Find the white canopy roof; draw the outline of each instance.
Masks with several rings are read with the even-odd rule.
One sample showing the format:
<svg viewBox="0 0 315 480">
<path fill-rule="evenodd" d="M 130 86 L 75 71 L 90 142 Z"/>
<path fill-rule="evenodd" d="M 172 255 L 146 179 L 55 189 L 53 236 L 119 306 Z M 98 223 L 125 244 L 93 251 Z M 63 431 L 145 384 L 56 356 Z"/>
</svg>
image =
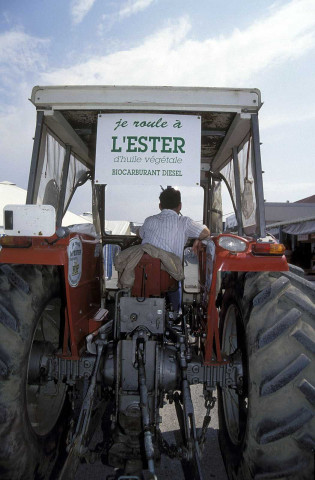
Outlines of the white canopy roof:
<svg viewBox="0 0 315 480">
<path fill-rule="evenodd" d="M 278 233 L 280 225 L 285 233 L 294 235 L 315 233 L 315 203 L 274 203 L 266 202 L 265 207 L 266 227 L 268 232 L 274 235 Z M 237 226 L 235 214 L 233 214 L 226 218 L 226 230 L 231 230 Z"/>
<path fill-rule="evenodd" d="M 19 187 L 15 184 L 11 182 L 7 181 L 2 181 L 0 184 L 0 231 L 4 230 L 3 229 L 3 215 L 2 213 L 5 206 L 11 204 L 17 204 L 21 205 L 25 204 L 26 200 L 26 190 Z M 62 224 L 63 226 L 67 226 L 77 224 L 91 224 L 91 219 L 77 215 L 69 211 L 67 211 L 63 219 Z"/>
<path fill-rule="evenodd" d="M 129 235 L 131 234 L 130 229 L 130 222 L 126 221 L 112 221 L 106 220 L 105 223 L 105 232 L 109 232 L 113 235 Z"/>
<path fill-rule="evenodd" d="M 130 222 L 121 220 L 122 221 L 116 220 L 105 220 L 105 229 L 106 233 L 113 235 L 130 235 L 132 234 L 130 228 Z M 92 222 L 92 215 L 90 212 L 87 212 L 83 213 L 83 218 L 87 218 L 88 219 Z"/>
<path fill-rule="evenodd" d="M 26 190 L 19 187 L 14 183 L 7 181 L 2 181 L 0 184 L 0 211 L 2 213 L 5 206 L 11 204 L 25 204 L 26 200 Z M 82 215 L 83 216 L 75 214 L 70 211 L 67 211 L 62 222 L 62 226 L 66 226 L 82 224 L 92 224 L 92 214 L 87 213 Z M 105 221 L 105 229 L 113 235 L 130 235 L 130 222 L 126 221 L 112 221 Z M 0 234 L 3 230 L 3 214 L 0 213 Z"/>
<path fill-rule="evenodd" d="M 297 223 L 293 223 L 284 227 L 283 230 L 285 233 L 293 235 L 310 234 L 315 233 L 315 219 L 311 220 L 302 221 Z"/>
</svg>

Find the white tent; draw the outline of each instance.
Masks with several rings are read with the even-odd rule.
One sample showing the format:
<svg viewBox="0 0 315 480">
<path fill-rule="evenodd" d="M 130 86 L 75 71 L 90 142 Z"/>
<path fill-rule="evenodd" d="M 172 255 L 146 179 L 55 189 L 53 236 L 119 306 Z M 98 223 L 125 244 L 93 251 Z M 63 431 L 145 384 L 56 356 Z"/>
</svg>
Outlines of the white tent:
<svg viewBox="0 0 315 480">
<path fill-rule="evenodd" d="M 3 230 L 3 215 L 2 213 L 5 206 L 11 204 L 25 204 L 26 200 L 26 190 L 19 187 L 15 184 L 11 182 L 7 181 L 2 181 L 0 184 L 0 234 Z M 89 224 L 92 222 L 91 219 L 77 215 L 69 211 L 67 211 L 63 219 L 62 224 L 63 226 L 67 226 L 77 224 Z"/>
<path fill-rule="evenodd" d="M 131 233 L 130 226 L 130 222 L 128 221 L 109 220 L 105 220 L 105 229 L 106 233 L 108 233 L 112 235 L 133 235 L 133 233 Z M 88 219 L 92 222 L 92 214 L 88 212 L 84 213 L 83 213 L 82 217 Z"/>
<path fill-rule="evenodd" d="M 2 213 L 5 206 L 11 204 L 25 204 L 27 191 L 19 187 L 14 183 L 7 181 L 2 181 L 0 184 L 0 235 L 3 231 L 3 215 Z M 68 210 L 65 215 L 62 222 L 62 226 L 67 226 L 81 224 L 92 224 L 92 213 L 85 213 L 82 215 L 75 214 Z M 106 232 L 109 232 L 113 235 L 130 235 L 130 222 L 126 221 L 112 221 L 105 221 L 105 226 Z"/>
<path fill-rule="evenodd" d="M 131 234 L 130 229 L 130 222 L 126 221 L 112 221 L 106 220 L 105 223 L 105 232 L 109 232 L 113 235 L 129 235 Z"/>
</svg>

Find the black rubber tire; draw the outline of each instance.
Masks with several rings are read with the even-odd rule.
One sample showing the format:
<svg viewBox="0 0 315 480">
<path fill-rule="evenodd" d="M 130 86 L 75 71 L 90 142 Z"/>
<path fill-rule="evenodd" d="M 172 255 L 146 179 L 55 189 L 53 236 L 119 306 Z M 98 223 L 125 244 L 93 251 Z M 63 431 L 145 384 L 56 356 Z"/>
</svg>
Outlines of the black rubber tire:
<svg viewBox="0 0 315 480">
<path fill-rule="evenodd" d="M 38 323 L 44 311 L 50 308 L 49 303 L 60 296 L 60 281 L 57 267 L 24 265 L 0 265 L 0 406 L 0 478 L 13 480 L 22 479 L 28 480 L 49 478 L 53 478 L 52 474 L 61 442 L 68 426 L 65 414 L 67 400 L 61 400 L 61 413 L 59 419 L 44 435 L 39 435 L 32 427 L 28 413 L 27 392 L 28 364 L 30 350 Z"/>
<path fill-rule="evenodd" d="M 236 305 L 240 332 L 239 345 L 243 350 L 245 361 L 244 369 L 246 377 L 244 384 L 244 396 L 248 398 L 246 420 L 241 426 L 243 430 L 238 442 L 231 441 L 225 417 L 223 398 L 223 389 L 219 389 L 219 441 L 224 461 L 229 478 L 235 480 L 259 480 L 286 479 L 309 480 L 314 478 L 315 425 L 314 421 L 315 383 L 314 357 L 315 351 L 315 291 L 312 285 L 289 274 L 285 275 L 264 273 L 248 273 L 243 281 L 229 286 L 224 295 L 220 319 L 220 329 L 221 333 L 230 304 Z M 246 336 L 242 346 L 242 336 Z"/>
</svg>

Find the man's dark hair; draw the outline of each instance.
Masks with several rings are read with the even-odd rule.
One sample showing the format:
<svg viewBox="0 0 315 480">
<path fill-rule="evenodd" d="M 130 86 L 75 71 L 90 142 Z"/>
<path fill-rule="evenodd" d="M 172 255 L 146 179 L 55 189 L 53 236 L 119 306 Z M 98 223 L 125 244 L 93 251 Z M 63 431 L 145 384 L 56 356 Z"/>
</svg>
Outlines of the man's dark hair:
<svg viewBox="0 0 315 480">
<path fill-rule="evenodd" d="M 161 208 L 164 209 L 174 209 L 178 207 L 181 202 L 181 194 L 179 190 L 175 190 L 174 188 L 170 187 L 168 187 L 161 193 L 159 198 L 160 200 Z"/>
</svg>

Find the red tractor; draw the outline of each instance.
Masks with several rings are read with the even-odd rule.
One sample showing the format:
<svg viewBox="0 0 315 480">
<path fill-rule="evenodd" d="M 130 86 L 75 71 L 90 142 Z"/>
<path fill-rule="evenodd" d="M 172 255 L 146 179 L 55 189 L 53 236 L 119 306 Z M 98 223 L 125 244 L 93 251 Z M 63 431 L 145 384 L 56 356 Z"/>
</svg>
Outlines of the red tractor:
<svg viewBox="0 0 315 480">
<path fill-rule="evenodd" d="M 38 111 L 26 205 L 7 205 L 4 210 L 4 234 L 0 240 L 0 475 L 2 479 L 70 479 L 81 460 L 97 456 L 117 470 L 116 478 L 156 478 L 156 466 L 162 453 L 181 460 L 185 479 L 210 479 L 211 473 L 201 471 L 200 456 L 205 447 L 205 436 L 217 390 L 219 413 L 219 441 L 228 476 L 230 480 L 312 479 L 314 471 L 315 336 L 314 325 L 314 287 L 303 278 L 303 272 L 288 265 L 284 255 L 285 247 L 266 232 L 258 120 L 261 98 L 257 89 L 84 86 L 80 87 L 34 87 L 31 100 Z M 195 187 L 203 191 L 203 222 L 211 231 L 211 239 L 204 241 L 197 262 L 185 262 L 197 280 L 184 282 L 181 308 L 176 313 L 166 295 L 174 279 L 162 269 L 160 259 L 145 254 L 136 267 L 134 285 L 120 287 L 110 273 L 115 252 L 139 245 L 141 240 L 129 230 L 116 233 L 104 219 L 111 186 L 122 185 L 116 206 L 139 203 L 139 218 L 147 200 L 142 190 L 170 184 Z M 93 224 L 62 226 L 62 220 L 74 194 L 87 182 L 92 184 Z M 160 410 L 165 400 L 174 403 L 182 438 L 175 444 L 169 444 L 160 432 Z M 222 233 L 221 184 L 228 188 L 237 220 L 236 233 Z M 190 386 L 202 383 L 206 406 L 203 428 L 197 431 Z M 105 439 L 96 452 L 89 449 L 91 435 L 102 421 Z"/>
</svg>

